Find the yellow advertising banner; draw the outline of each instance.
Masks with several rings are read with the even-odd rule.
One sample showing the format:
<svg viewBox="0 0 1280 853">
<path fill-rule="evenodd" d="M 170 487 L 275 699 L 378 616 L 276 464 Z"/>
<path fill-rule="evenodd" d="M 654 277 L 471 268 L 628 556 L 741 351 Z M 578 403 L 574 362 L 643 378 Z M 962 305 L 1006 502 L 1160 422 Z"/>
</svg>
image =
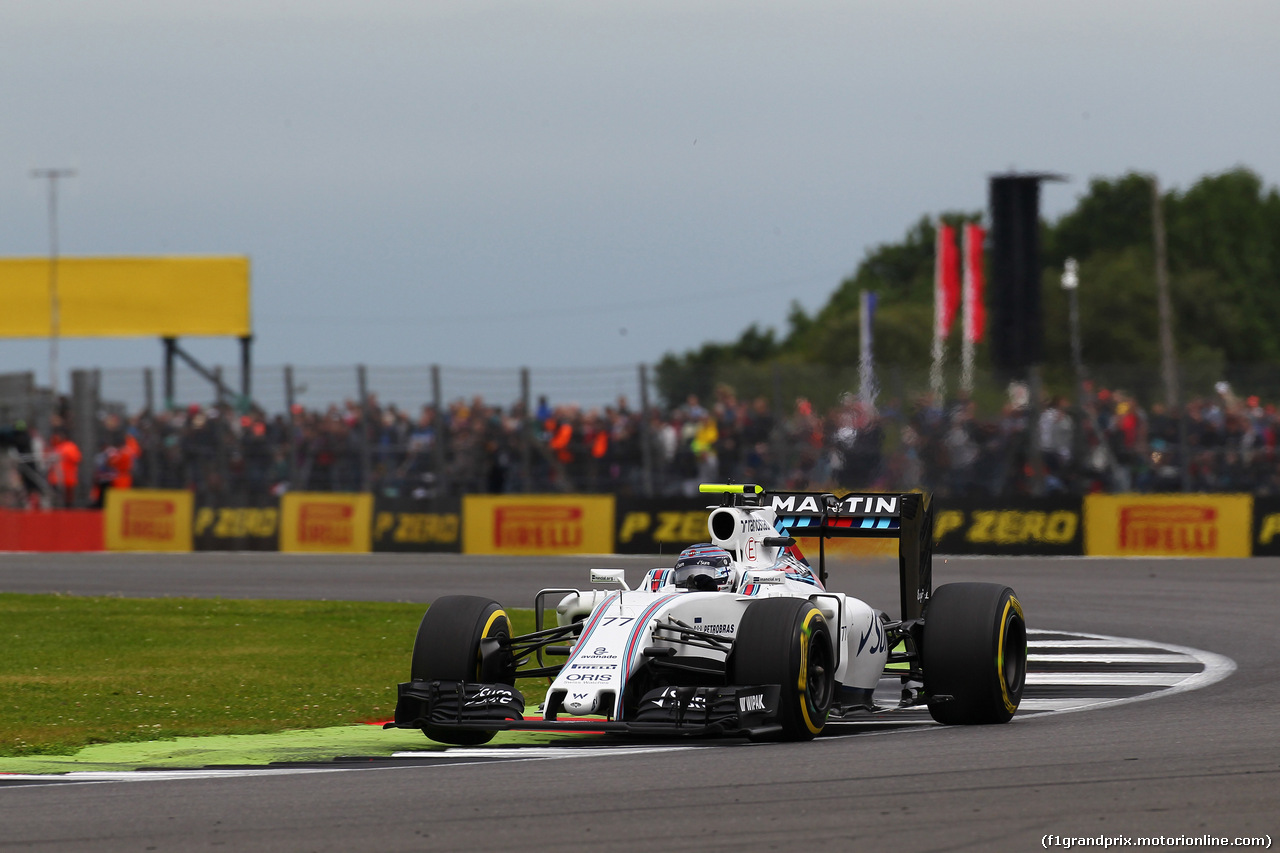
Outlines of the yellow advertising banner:
<svg viewBox="0 0 1280 853">
<path fill-rule="evenodd" d="M 1252 496 L 1246 495 L 1196 494 L 1090 495 L 1085 497 L 1085 553 L 1090 556 L 1246 557 L 1251 555 Z"/>
<path fill-rule="evenodd" d="M 469 495 L 463 497 L 463 552 L 470 554 L 539 555 L 562 554 L 612 554 L 614 550 L 614 524 L 615 500 L 613 496 L 514 495 Z"/>
<path fill-rule="evenodd" d="M 249 258 L 241 256 L 223 257 L 170 257 L 58 258 L 56 271 L 59 318 L 59 337 L 119 337 L 246 336 L 251 335 Z M 0 259 L 0 333 L 4 337 L 48 337 L 52 336 L 50 259 Z"/>
<path fill-rule="evenodd" d="M 105 496 L 104 529 L 104 544 L 108 551 L 162 551 L 185 552 L 193 549 L 192 524 L 194 501 L 192 493 L 180 490 L 109 489 Z"/>
<path fill-rule="evenodd" d="M 371 552 L 371 529 L 373 510 L 373 498 L 372 494 L 300 492 L 286 492 L 281 499 L 280 551 L 289 552 L 364 553 Z"/>
</svg>

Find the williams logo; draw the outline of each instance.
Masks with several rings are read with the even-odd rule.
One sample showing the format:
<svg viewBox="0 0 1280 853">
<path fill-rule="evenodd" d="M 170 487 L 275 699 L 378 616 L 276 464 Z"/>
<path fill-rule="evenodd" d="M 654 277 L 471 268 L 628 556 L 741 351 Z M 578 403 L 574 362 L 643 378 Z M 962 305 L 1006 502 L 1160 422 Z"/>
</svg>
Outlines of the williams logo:
<svg viewBox="0 0 1280 853">
<path fill-rule="evenodd" d="M 1218 550 L 1219 530 L 1218 510 L 1211 506 L 1170 504 L 1155 505 L 1138 505 L 1125 507 L 1120 510 L 1119 547 L 1121 551 L 1146 553 L 1157 552 L 1193 555 L 1205 553 L 1214 553 Z"/>
<path fill-rule="evenodd" d="M 495 508 L 494 517 L 494 545 L 499 548 L 542 549 L 580 548 L 584 539 L 583 511 L 580 507 L 566 506 L 508 506 Z"/>
<path fill-rule="evenodd" d="M 355 536 L 354 521 L 354 507 L 347 505 L 328 503 L 302 503 L 299 509 L 298 541 L 304 543 L 331 546 L 349 546 L 353 544 Z"/>
<path fill-rule="evenodd" d="M 123 537 L 129 539 L 143 539 L 157 541 L 168 541 L 174 538 L 176 531 L 176 504 L 169 500 L 141 499 L 131 499 L 124 504 L 121 531 Z"/>
</svg>

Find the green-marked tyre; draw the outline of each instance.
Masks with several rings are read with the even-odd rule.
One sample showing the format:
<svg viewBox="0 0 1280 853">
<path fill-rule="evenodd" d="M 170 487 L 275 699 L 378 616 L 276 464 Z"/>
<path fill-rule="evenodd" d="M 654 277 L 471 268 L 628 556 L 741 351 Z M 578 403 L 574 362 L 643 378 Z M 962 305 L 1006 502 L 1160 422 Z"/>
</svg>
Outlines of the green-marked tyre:
<svg viewBox="0 0 1280 853">
<path fill-rule="evenodd" d="M 501 683 L 514 685 L 514 671 L 481 672 L 481 639 L 509 639 L 512 633 L 509 617 L 497 602 L 478 596 L 455 595 L 442 597 L 432 604 L 422 619 L 415 641 L 411 666 L 411 679 L 416 680 L 432 680 Z M 438 726 L 426 726 L 423 731 L 430 739 L 449 744 L 474 745 L 487 743 L 497 732 Z"/>
<path fill-rule="evenodd" d="M 1009 722 L 1020 703 L 1026 676 L 1026 629 L 1023 611 L 1013 589 L 997 584 L 957 583 L 944 585 L 935 590 L 925 610 L 921 654 L 924 687 L 931 716 L 940 723 L 968 725 Z"/>
<path fill-rule="evenodd" d="M 835 659 L 829 626 L 819 610 L 809 600 L 789 598 L 766 598 L 751 603 L 746 610 L 736 632 L 729 670 L 729 683 L 736 685 L 781 685 L 778 719 L 782 727 L 782 738 L 789 740 L 811 739 L 821 732 L 826 722 L 834 694 Z"/>
</svg>

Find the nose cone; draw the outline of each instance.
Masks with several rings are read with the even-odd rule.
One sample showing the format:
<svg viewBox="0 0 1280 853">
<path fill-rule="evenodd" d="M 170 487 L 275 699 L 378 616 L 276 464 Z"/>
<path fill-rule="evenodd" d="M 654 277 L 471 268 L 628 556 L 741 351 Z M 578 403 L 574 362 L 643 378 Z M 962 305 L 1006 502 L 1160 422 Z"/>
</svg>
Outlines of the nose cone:
<svg viewBox="0 0 1280 853">
<path fill-rule="evenodd" d="M 589 697 L 581 698 L 569 698 L 564 702 L 563 707 L 571 714 L 579 716 L 594 713 L 598 703 L 598 694 Z"/>
</svg>

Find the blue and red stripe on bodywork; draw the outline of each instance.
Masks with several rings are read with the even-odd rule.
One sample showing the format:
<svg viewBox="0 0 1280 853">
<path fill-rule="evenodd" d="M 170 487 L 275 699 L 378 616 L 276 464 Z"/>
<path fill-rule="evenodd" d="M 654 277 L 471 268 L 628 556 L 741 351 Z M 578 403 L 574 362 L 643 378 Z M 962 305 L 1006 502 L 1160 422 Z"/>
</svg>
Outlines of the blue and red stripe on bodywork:
<svg viewBox="0 0 1280 853">
<path fill-rule="evenodd" d="M 626 686 L 631 670 L 631 661 L 641 634 L 645 633 L 649 622 L 653 617 L 654 613 L 666 604 L 679 596 L 679 592 L 662 596 L 647 606 L 637 620 L 630 633 L 626 644 L 622 661 L 624 668 L 617 695 L 615 698 L 614 719 L 618 719 L 621 714 L 622 704 Z"/>
<path fill-rule="evenodd" d="M 598 626 L 608 607 L 620 598 L 621 593 L 617 592 L 609 595 L 590 617 L 583 631 L 574 647 L 574 651 L 565 663 L 566 669 L 574 662 L 583 649 L 587 647 L 587 640 Z"/>
</svg>

